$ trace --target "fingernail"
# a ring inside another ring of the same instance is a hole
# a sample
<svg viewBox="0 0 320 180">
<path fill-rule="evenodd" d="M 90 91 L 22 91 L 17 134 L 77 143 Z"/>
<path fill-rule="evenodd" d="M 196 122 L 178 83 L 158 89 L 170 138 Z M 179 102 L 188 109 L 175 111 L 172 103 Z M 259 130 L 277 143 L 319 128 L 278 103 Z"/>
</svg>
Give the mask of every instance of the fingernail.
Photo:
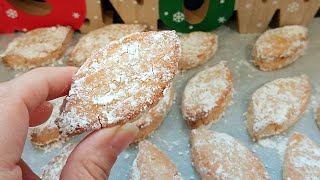
<svg viewBox="0 0 320 180">
<path fill-rule="evenodd" d="M 129 131 L 135 133 L 137 133 L 139 130 L 136 125 L 135 125 L 132 123 L 127 123 L 123 125 L 119 130 L 124 131 Z"/>
</svg>

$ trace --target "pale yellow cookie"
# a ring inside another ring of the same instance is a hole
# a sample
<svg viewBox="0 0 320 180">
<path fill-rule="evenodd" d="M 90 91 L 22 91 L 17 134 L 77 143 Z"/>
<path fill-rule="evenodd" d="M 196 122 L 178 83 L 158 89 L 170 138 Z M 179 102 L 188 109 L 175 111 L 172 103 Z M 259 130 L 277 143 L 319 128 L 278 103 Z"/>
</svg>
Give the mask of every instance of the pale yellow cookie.
<svg viewBox="0 0 320 180">
<path fill-rule="evenodd" d="M 292 26 L 286 26 L 270 30 L 267 31 L 260 36 L 256 42 L 253 51 L 254 64 L 264 71 L 270 71 L 280 69 L 292 63 L 300 57 L 303 53 L 307 46 L 308 42 L 308 31 L 306 27 L 294 25 Z"/>
<path fill-rule="evenodd" d="M 52 63 L 63 55 L 64 52 L 67 48 L 69 43 L 72 39 L 73 31 L 70 27 L 58 26 L 56 27 L 40 28 L 32 30 L 18 37 L 11 42 L 8 46 L 4 53 L 1 55 L 3 63 L 9 67 L 16 69 L 20 69 L 31 68 L 48 65 L 48 64 Z"/>
<path fill-rule="evenodd" d="M 51 115 L 49 119 L 44 123 L 38 126 L 32 127 L 29 128 L 29 132 L 30 142 L 36 147 L 43 150 L 48 150 L 54 148 L 56 144 L 57 145 L 64 143 L 67 139 L 67 136 L 61 135 L 57 126 L 54 122 L 57 117 L 58 117 L 60 112 L 60 108 L 63 102 L 64 97 L 60 97 L 60 98 L 50 101 L 50 102 L 53 106 L 52 114 Z"/>
<path fill-rule="evenodd" d="M 226 108 L 230 103 L 232 98 L 233 91 L 232 74 L 225 61 L 221 61 L 218 65 L 202 71 L 197 74 L 188 82 L 186 86 L 183 94 L 181 108 L 183 117 L 187 123 L 191 128 L 196 128 L 201 126 L 206 125 L 212 122 L 216 122 L 224 112 Z"/>
<path fill-rule="evenodd" d="M 289 140 L 285 154 L 285 157 L 283 167 L 283 179 L 286 180 L 304 180 L 302 179 L 309 180 L 320 180 L 320 146 L 314 142 L 304 135 L 300 133 L 294 133 Z"/>
<path fill-rule="evenodd" d="M 215 132 L 201 128 L 191 130 L 191 135 L 192 155 L 193 165 L 203 180 L 211 180 L 215 179 L 219 180 L 228 179 L 235 179 L 252 180 L 259 179 L 259 180 L 266 179 L 270 179 L 263 165 L 257 157 L 247 148 L 234 138 L 226 134 L 222 133 Z"/>
<path fill-rule="evenodd" d="M 159 128 L 161 124 L 170 110 L 175 96 L 175 94 L 173 86 L 170 86 L 170 88 L 166 90 L 164 97 L 162 98 L 156 106 L 149 110 L 149 111 L 136 121 L 134 123 L 139 129 L 138 133 L 135 137 L 133 141 L 134 143 L 144 139 L 150 135 L 152 133 L 158 128 Z"/>
<path fill-rule="evenodd" d="M 59 154 L 52 159 L 47 165 L 42 168 L 42 171 L 41 180 L 59 180 L 62 170 L 66 163 L 69 156 L 73 150 L 76 146 L 75 144 L 68 144 L 61 150 L 60 154 Z"/>
<path fill-rule="evenodd" d="M 131 180 L 155 180 L 159 179 L 164 180 L 181 180 L 183 179 L 180 173 L 174 163 L 162 152 L 155 146 L 148 141 L 144 140 L 139 143 L 139 151 L 135 160 L 134 161 L 129 178 Z"/>
<path fill-rule="evenodd" d="M 103 47 L 108 44 L 112 41 L 117 40 L 127 35 L 137 32 L 142 32 L 147 30 L 147 26 L 146 25 L 134 24 L 111 24 L 99 29 L 92 31 L 80 38 L 79 42 L 77 44 L 73 50 L 70 56 L 68 64 L 71 65 L 80 67 L 89 57 L 91 54 L 92 50 L 97 50 Z"/>
<path fill-rule="evenodd" d="M 167 31 L 153 32 L 151 31 L 132 34 L 111 43 L 107 46 L 94 53 L 81 67 L 77 72 L 74 78 L 69 94 L 66 98 L 65 106 L 60 116 L 55 122 L 58 126 L 62 134 L 73 135 L 106 127 L 110 127 L 130 121 L 134 121 L 148 110 L 156 105 L 163 96 L 163 92 L 172 82 L 176 74 L 181 53 L 181 49 L 178 36 L 172 31 Z"/>
<path fill-rule="evenodd" d="M 253 138 L 255 140 L 281 133 L 285 131 L 289 128 L 293 126 L 301 117 L 305 111 L 307 107 L 310 98 L 311 92 L 311 88 L 307 75 L 295 76 L 297 77 L 280 78 L 268 83 L 256 90 L 252 96 L 251 101 L 249 104 L 247 115 L 247 125 L 248 131 Z"/>
<path fill-rule="evenodd" d="M 213 57 L 217 50 L 218 44 L 218 37 L 216 34 L 209 32 L 190 32 L 192 33 L 184 34 L 180 33 L 179 35 L 181 43 L 182 51 L 182 57 L 180 61 L 179 62 L 179 69 L 185 70 L 193 68 L 205 63 L 206 62 L 211 58 Z"/>
</svg>

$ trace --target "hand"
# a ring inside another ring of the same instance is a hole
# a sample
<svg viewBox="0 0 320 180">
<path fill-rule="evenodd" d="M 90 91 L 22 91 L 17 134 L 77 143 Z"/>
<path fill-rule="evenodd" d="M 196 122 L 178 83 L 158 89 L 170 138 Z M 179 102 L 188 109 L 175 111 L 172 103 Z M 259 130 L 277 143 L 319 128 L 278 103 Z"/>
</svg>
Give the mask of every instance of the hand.
<svg viewBox="0 0 320 180">
<path fill-rule="evenodd" d="M 69 90 L 73 75 L 77 70 L 77 68 L 67 67 L 49 67 L 35 69 L 13 80 L 0 84 L 0 179 L 39 179 L 23 161 L 21 156 L 27 135 L 28 127 L 41 124 L 49 118 L 52 111 L 52 106 L 48 101 L 66 95 Z M 137 127 L 130 123 L 121 127 L 117 126 L 112 128 L 104 129 L 94 132 L 87 136 L 73 151 L 69 157 L 65 166 L 61 174 L 61 179 L 107 179 L 109 175 L 111 168 L 115 162 L 119 153 L 131 142 L 138 131 Z"/>
</svg>

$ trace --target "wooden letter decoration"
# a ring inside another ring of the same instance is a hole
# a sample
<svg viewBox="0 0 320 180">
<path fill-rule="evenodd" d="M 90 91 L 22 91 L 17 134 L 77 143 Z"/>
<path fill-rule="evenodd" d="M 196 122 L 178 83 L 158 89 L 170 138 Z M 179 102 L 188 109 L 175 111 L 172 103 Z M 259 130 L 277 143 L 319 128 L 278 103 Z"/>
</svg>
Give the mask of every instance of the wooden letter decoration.
<svg viewBox="0 0 320 180">
<path fill-rule="evenodd" d="M 137 23 L 142 24 L 146 24 L 149 28 L 151 30 L 157 30 L 157 22 L 159 18 L 158 8 L 159 4 L 159 0 L 110 0 L 110 1 L 115 9 L 116 10 L 123 21 L 128 24 L 135 24 Z"/>
</svg>

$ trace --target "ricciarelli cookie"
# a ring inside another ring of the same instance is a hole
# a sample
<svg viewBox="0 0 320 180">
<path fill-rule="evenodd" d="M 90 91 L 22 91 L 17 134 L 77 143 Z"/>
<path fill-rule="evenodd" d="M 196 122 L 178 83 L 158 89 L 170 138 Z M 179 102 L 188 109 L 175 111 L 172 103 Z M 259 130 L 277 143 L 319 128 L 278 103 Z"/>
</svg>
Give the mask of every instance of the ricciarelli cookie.
<svg viewBox="0 0 320 180">
<path fill-rule="evenodd" d="M 117 41 L 112 42 L 92 55 L 81 67 L 76 74 L 61 114 L 55 122 L 58 126 L 62 134 L 73 135 L 80 134 L 87 131 L 90 131 L 134 121 L 151 108 L 155 106 L 163 96 L 164 91 L 172 82 L 176 74 L 181 53 L 181 49 L 178 36 L 172 31 L 167 31 L 153 32 L 151 31 L 131 34 Z"/>
<path fill-rule="evenodd" d="M 38 126 L 32 127 L 29 128 L 29 132 L 28 133 L 30 138 L 30 142 L 36 147 L 43 150 L 48 150 L 52 148 L 56 145 L 64 143 L 67 139 L 67 136 L 61 135 L 57 126 L 54 122 L 57 117 L 58 117 L 60 112 L 60 108 L 63 102 L 64 97 L 60 97 L 60 98 L 50 101 L 50 102 L 53 106 L 52 114 L 51 115 L 49 119 L 44 123 Z"/>
<path fill-rule="evenodd" d="M 136 121 L 134 123 L 139 129 L 138 133 L 135 137 L 133 141 L 133 142 L 137 142 L 147 137 L 152 133 L 158 128 L 159 128 L 162 122 L 165 118 L 167 114 L 170 110 L 175 96 L 175 94 L 173 86 L 169 86 L 171 87 L 165 91 L 164 96 L 159 102 L 156 106 L 149 110 L 149 111 Z"/>
<path fill-rule="evenodd" d="M 93 50 L 97 50 L 104 46 L 108 44 L 112 41 L 117 40 L 127 35 L 137 32 L 143 32 L 147 30 L 147 26 L 146 25 L 134 24 L 111 24 L 99 29 L 92 31 L 80 38 L 79 42 L 77 44 L 73 50 L 70 56 L 69 61 L 69 65 L 77 66 L 79 67 L 88 59 L 90 55 Z"/>
<path fill-rule="evenodd" d="M 42 171 L 41 180 L 59 180 L 60 178 L 61 173 L 66 163 L 69 156 L 73 150 L 76 146 L 75 144 L 68 144 L 61 150 L 60 154 L 59 154 L 50 161 L 47 165 L 42 168 Z"/>
<path fill-rule="evenodd" d="M 293 180 L 310 179 L 315 180 L 320 178 L 320 146 L 301 133 L 294 133 L 289 140 L 285 154 L 285 157 L 283 167 L 283 179 L 288 180 Z"/>
<path fill-rule="evenodd" d="M 270 30 L 267 31 L 260 36 L 256 42 L 253 51 L 254 64 L 264 71 L 270 71 L 280 69 L 292 63 L 298 59 L 303 53 L 307 46 L 308 40 L 308 31 L 306 27 L 294 25 L 295 26 L 286 26 Z"/>
<path fill-rule="evenodd" d="M 193 33 L 184 34 L 180 33 L 179 35 L 181 43 L 182 51 L 182 57 L 180 61 L 179 62 L 179 69 L 185 70 L 193 68 L 205 63 L 206 62 L 212 57 L 213 57 L 217 50 L 218 44 L 218 37 L 216 34 L 207 32 L 191 32 Z"/>
<path fill-rule="evenodd" d="M 197 129 L 193 129 L 191 133 L 192 157 L 193 165 L 196 169 L 203 180 L 222 179 L 270 179 L 263 165 L 257 157 L 247 148 L 243 145 L 237 140 L 227 134 L 215 132 L 201 128 Z"/>
<path fill-rule="evenodd" d="M 227 107 L 230 103 L 232 98 L 233 90 L 232 79 L 232 74 L 225 61 L 223 61 L 215 66 L 208 69 L 202 71 L 197 74 L 188 82 L 186 86 L 183 94 L 181 108 L 183 117 L 187 123 L 191 128 L 197 128 L 204 125 L 217 121 L 224 112 Z"/>
<path fill-rule="evenodd" d="M 295 76 L 297 77 L 282 78 L 275 80 L 266 84 L 254 92 L 250 101 L 247 114 L 247 125 L 248 131 L 255 141 L 256 140 L 269 136 L 282 133 L 294 125 L 301 117 L 305 111 L 307 107 L 310 98 L 311 92 L 311 87 L 307 75 Z"/>
<path fill-rule="evenodd" d="M 9 67 L 16 69 L 32 68 L 47 65 L 53 62 L 62 56 L 67 47 L 69 43 L 72 39 L 73 31 L 70 27 L 58 26 L 56 27 L 40 28 L 32 30 L 18 37 L 11 42 L 5 52 L 1 55 L 3 63 Z"/>
<path fill-rule="evenodd" d="M 155 179 L 153 180 L 159 179 L 170 180 L 168 179 L 181 180 L 183 179 L 180 173 L 174 163 L 162 152 L 155 146 L 148 141 L 144 140 L 139 143 L 139 151 L 135 160 L 134 161 L 129 178 L 130 180 L 134 180 Z"/>
</svg>

